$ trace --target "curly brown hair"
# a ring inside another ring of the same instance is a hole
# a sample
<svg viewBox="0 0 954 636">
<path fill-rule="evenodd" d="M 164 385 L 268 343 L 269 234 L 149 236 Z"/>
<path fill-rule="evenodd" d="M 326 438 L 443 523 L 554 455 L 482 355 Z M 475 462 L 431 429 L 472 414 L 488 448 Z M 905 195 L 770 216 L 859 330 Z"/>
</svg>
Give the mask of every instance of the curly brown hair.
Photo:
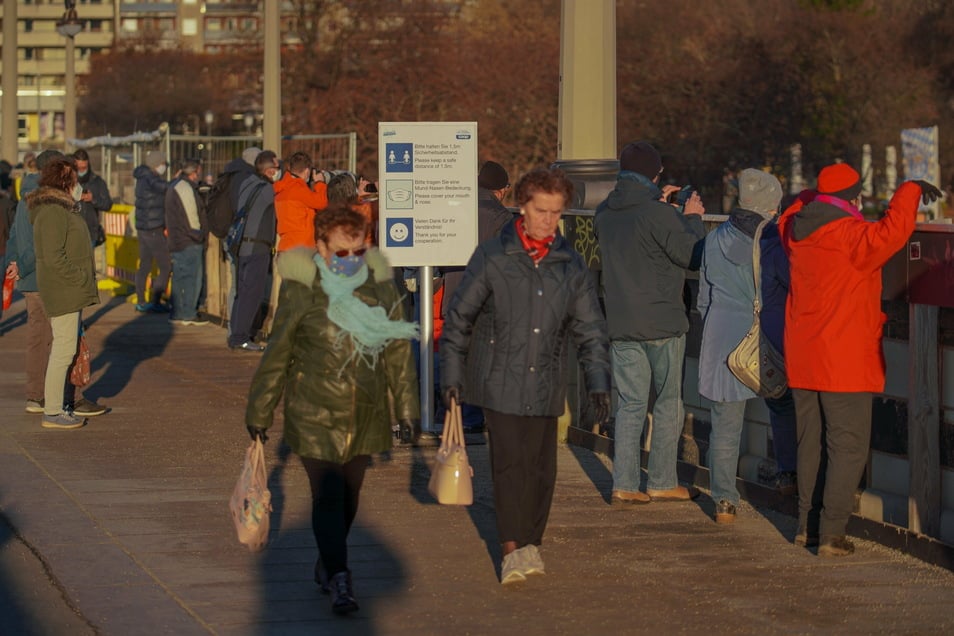
<svg viewBox="0 0 954 636">
<path fill-rule="evenodd" d="M 564 195 L 564 208 L 572 201 L 574 186 L 563 171 L 557 168 L 548 169 L 544 168 L 538 168 L 523 175 L 515 186 L 514 198 L 518 206 L 522 206 L 532 199 L 535 193 L 539 192 Z"/>
<path fill-rule="evenodd" d="M 62 156 L 53 159 L 42 168 L 39 184 L 42 187 L 48 187 L 71 193 L 74 186 L 78 179 L 75 161 L 72 157 Z"/>
<path fill-rule="evenodd" d="M 324 210 L 317 213 L 315 217 L 315 235 L 317 240 L 327 241 L 329 236 L 333 230 L 341 228 L 347 236 L 356 237 L 367 233 L 367 222 L 365 217 L 361 214 L 344 205 L 332 205 Z"/>
</svg>

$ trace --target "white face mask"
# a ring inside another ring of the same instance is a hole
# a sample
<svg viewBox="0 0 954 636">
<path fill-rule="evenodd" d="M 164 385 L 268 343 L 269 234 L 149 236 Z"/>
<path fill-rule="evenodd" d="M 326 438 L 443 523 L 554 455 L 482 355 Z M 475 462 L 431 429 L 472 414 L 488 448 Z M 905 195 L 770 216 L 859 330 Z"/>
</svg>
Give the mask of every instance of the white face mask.
<svg viewBox="0 0 954 636">
<path fill-rule="evenodd" d="M 80 201 L 82 197 L 83 191 L 83 187 L 78 183 L 74 185 L 71 193 L 74 200 L 76 201 Z"/>
<path fill-rule="evenodd" d="M 156 170 L 157 174 L 162 175 L 165 173 L 166 169 L 166 164 L 160 164 L 160 165 L 156 167 Z"/>
<path fill-rule="evenodd" d="M 271 179 L 272 179 L 273 182 L 278 182 L 281 178 L 282 174 L 282 170 L 277 170 L 273 175 Z"/>
</svg>

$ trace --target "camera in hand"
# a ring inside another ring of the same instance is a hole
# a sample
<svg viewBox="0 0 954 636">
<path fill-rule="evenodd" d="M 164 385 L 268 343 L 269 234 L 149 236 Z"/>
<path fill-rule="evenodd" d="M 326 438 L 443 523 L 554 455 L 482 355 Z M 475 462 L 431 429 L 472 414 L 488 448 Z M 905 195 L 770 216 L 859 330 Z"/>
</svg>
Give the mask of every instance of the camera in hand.
<svg viewBox="0 0 954 636">
<path fill-rule="evenodd" d="M 680 212 L 684 211 L 684 207 L 694 192 L 694 188 L 690 185 L 686 185 L 678 190 L 671 192 L 667 199 L 667 202 L 676 206 L 677 206 Z"/>
</svg>

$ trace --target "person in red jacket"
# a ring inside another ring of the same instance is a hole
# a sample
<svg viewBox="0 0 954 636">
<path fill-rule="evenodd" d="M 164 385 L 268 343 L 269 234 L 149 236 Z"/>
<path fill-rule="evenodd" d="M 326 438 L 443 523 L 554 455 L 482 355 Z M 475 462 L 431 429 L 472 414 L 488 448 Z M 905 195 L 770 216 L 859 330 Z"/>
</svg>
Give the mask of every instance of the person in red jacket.
<svg viewBox="0 0 954 636">
<path fill-rule="evenodd" d="M 274 184 L 278 239 L 277 252 L 283 252 L 296 247 L 305 247 L 312 249 L 315 243 L 315 216 L 317 212 L 326 208 L 328 204 L 327 185 L 321 182 L 315 183 L 313 187 L 309 187 L 308 179 L 312 174 L 313 164 L 309 155 L 303 152 L 294 152 L 285 163 L 285 174 Z"/>
<path fill-rule="evenodd" d="M 843 556 L 853 553 L 854 546 L 844 535 L 853 507 L 853 498 L 865 466 L 869 447 L 873 393 L 884 391 L 885 365 L 881 343 L 884 315 L 881 310 L 882 266 L 906 243 L 914 228 L 919 199 L 934 201 L 941 191 L 924 181 L 905 182 L 897 189 L 882 220 L 867 223 L 859 211 L 861 186 L 859 174 L 845 163 L 828 166 L 819 173 L 817 191 L 805 191 L 778 221 L 782 243 L 790 259 L 790 292 L 787 300 L 784 339 L 787 373 L 796 408 L 799 525 L 795 539 L 796 546 L 818 546 L 819 556 Z M 821 462 L 824 448 L 828 462 Z"/>
</svg>

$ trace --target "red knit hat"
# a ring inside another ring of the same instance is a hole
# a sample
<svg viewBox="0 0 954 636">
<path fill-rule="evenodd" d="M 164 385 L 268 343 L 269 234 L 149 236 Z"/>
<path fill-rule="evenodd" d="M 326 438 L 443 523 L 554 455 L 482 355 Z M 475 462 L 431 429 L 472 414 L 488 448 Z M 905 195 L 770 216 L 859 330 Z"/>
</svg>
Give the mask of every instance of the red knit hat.
<svg viewBox="0 0 954 636">
<path fill-rule="evenodd" d="M 860 194 L 862 187 L 859 173 L 846 163 L 839 163 L 822 168 L 818 178 L 817 189 L 819 193 L 838 197 L 847 201 L 853 200 Z"/>
</svg>

